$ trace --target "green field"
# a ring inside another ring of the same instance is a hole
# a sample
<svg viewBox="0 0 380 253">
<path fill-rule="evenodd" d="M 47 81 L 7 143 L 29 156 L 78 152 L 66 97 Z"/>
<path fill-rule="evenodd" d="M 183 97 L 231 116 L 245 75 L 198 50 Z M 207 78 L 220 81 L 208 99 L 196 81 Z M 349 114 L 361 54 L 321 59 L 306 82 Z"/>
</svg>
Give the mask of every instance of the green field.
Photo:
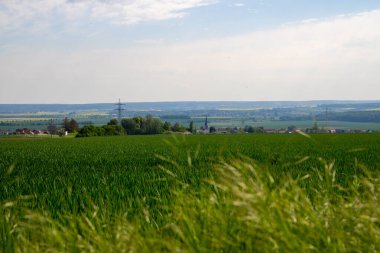
<svg viewBox="0 0 380 253">
<path fill-rule="evenodd" d="M 208 119 L 209 125 L 218 128 L 228 128 L 226 127 L 235 128 L 233 127 L 244 128 L 245 126 L 262 127 L 269 129 L 286 129 L 290 126 L 295 126 L 301 129 L 311 128 L 314 124 L 313 120 L 287 121 L 263 119 L 263 120 L 244 117 L 209 117 Z M 50 120 L 49 118 L 42 119 L 38 118 L 31 118 L 29 119 L 21 117 L 17 119 L 6 119 L 0 118 L 0 129 L 9 130 L 15 130 L 21 128 L 25 128 L 42 130 L 46 130 Z M 362 122 L 328 121 L 330 122 L 321 121 L 317 124 L 321 127 L 340 129 L 348 130 L 353 129 L 367 130 L 380 131 L 380 123 Z M 167 121 L 173 124 L 179 123 L 187 128 L 191 120 L 194 122 L 198 129 L 204 125 L 205 117 L 177 118 L 173 117 L 168 119 L 166 118 L 160 119 L 164 122 Z M 94 125 L 99 126 L 107 124 L 110 120 L 110 116 L 101 115 L 97 115 L 92 117 L 76 117 L 75 119 L 79 122 L 81 127 L 86 125 L 81 122 L 90 122 Z M 62 117 L 53 117 L 55 125 L 60 126 L 63 120 Z"/>
<path fill-rule="evenodd" d="M 0 139 L 0 211 L 3 215 L 0 221 L 0 252 L 126 252 L 177 251 L 194 252 L 340 252 L 348 251 L 375 252 L 380 248 L 380 135 L 375 134 L 341 135 L 314 135 L 310 138 L 300 135 L 199 135 L 191 136 L 177 135 L 52 139 Z"/>
</svg>

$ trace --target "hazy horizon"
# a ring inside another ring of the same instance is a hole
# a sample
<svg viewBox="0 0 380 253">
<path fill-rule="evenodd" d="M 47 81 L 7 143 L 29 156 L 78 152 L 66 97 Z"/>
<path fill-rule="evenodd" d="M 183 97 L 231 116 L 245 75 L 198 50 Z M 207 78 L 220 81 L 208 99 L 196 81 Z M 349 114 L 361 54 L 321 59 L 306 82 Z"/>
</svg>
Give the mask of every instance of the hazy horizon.
<svg viewBox="0 0 380 253">
<path fill-rule="evenodd" d="M 142 102 L 157 101 L 166 102 L 197 101 L 280 101 L 353 100 L 378 100 L 380 92 L 380 76 L 378 72 L 380 65 L 380 2 L 372 0 L 357 1 L 353 0 L 320 1 L 264 0 L 243 1 L 209 0 L 171 0 L 159 1 L 149 0 L 71 1 L 67 0 L 9 1 L 0 2 L 0 104 L 72 104 L 111 103 L 119 98 L 124 102 Z"/>
<path fill-rule="evenodd" d="M 123 104 L 136 104 L 141 103 L 141 104 L 145 103 L 149 104 L 150 103 L 303 103 L 301 102 L 310 103 L 316 102 L 325 103 L 330 103 L 334 104 L 345 103 L 380 103 L 380 100 L 320 100 L 268 100 L 264 101 L 264 100 L 258 101 L 260 100 L 254 101 L 256 100 L 248 101 L 232 101 L 227 100 L 219 101 L 215 100 L 215 101 L 210 100 L 208 101 L 174 101 L 176 100 L 170 101 L 119 101 Z M 0 103 L 0 105 L 88 105 L 95 104 L 93 105 L 100 104 L 117 104 L 118 100 L 113 101 L 99 102 L 77 103 L 76 102 L 70 103 L 45 103 L 41 102 L 31 103 Z"/>
</svg>

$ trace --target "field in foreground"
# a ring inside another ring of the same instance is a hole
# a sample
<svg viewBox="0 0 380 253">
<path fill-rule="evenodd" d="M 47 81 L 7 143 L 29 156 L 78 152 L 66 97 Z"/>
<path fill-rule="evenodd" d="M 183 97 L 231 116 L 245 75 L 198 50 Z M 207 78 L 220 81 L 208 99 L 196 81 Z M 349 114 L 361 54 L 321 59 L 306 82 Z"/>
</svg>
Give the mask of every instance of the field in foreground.
<svg viewBox="0 0 380 253">
<path fill-rule="evenodd" d="M 309 138 L 299 135 L 168 136 L 143 136 L 104 138 L 36 140 L 0 140 L 0 199 L 1 203 L 0 234 L 2 252 L 61 252 L 178 251 L 201 252 L 340 252 L 349 251 L 376 252 L 380 246 L 380 201 L 379 197 L 380 135 L 316 135 Z"/>
</svg>

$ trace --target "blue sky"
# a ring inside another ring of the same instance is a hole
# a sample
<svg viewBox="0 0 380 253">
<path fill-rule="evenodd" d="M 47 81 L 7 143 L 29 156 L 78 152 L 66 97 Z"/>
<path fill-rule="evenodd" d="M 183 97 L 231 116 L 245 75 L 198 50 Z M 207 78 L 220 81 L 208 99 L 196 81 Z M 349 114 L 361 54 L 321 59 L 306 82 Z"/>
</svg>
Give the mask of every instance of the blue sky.
<svg viewBox="0 0 380 253">
<path fill-rule="evenodd" d="M 0 103 L 69 103 L 112 102 L 120 97 L 123 101 L 276 100 L 352 99 L 379 99 L 380 86 L 377 71 L 380 66 L 380 1 L 370 0 L 332 0 L 328 1 L 280 0 L 227 1 L 223 0 L 112 0 L 108 1 L 94 0 L 2 0 L 0 6 Z M 35 86 L 39 92 L 29 93 Z"/>
</svg>

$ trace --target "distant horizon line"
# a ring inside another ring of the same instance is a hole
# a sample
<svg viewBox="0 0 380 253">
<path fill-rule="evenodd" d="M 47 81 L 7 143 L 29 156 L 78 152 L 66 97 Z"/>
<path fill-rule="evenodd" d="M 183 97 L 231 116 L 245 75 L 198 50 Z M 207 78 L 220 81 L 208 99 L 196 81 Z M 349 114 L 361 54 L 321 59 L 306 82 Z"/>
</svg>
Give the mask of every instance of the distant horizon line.
<svg viewBox="0 0 380 253">
<path fill-rule="evenodd" d="M 129 102 L 124 100 L 120 100 L 123 103 L 133 104 L 142 103 L 221 103 L 225 102 L 232 103 L 245 103 L 249 102 L 254 103 L 262 103 L 285 102 L 380 102 L 380 100 L 370 99 L 366 100 L 366 99 L 327 99 L 316 99 L 314 100 L 241 100 L 243 101 L 235 100 L 206 100 L 200 101 L 192 100 L 170 101 L 139 101 Z M 103 104 L 114 104 L 119 102 L 119 100 L 116 100 L 113 102 L 97 102 L 75 103 L 55 103 L 49 102 L 51 103 L 0 103 L 0 105 L 80 105 Z"/>
</svg>

